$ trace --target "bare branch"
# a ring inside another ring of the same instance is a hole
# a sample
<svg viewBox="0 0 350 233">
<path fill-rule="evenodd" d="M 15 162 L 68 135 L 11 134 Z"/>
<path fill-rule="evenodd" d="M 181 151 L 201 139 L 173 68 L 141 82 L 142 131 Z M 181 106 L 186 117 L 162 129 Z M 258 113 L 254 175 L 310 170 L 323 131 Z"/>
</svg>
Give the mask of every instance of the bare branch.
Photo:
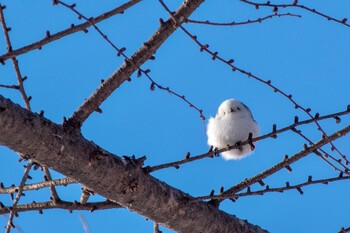
<svg viewBox="0 0 350 233">
<path fill-rule="evenodd" d="M 59 39 L 74 33 L 76 32 L 83 31 L 87 28 L 91 26 L 90 22 L 86 22 L 81 24 L 74 26 L 76 25 L 71 25 L 71 27 L 60 32 L 53 34 L 51 34 L 40 40 L 31 44 L 15 50 L 9 51 L 9 52 L 5 54 L 0 56 L 0 61 L 4 62 L 8 59 L 13 58 L 20 55 L 36 49 L 40 49 L 45 45 L 51 42 Z M 100 15 L 94 18 L 92 18 L 89 20 L 95 24 L 96 24 L 117 14 L 122 14 L 126 10 L 131 7 L 140 2 L 142 0 L 131 0 L 126 3 Z"/>
<path fill-rule="evenodd" d="M 316 150 L 328 143 L 328 141 L 325 137 L 318 142 L 309 147 L 308 147 L 296 154 L 290 157 L 285 158 L 282 162 L 279 163 L 259 174 L 253 177 L 246 179 L 242 182 L 236 185 L 224 192 L 220 195 L 208 196 L 197 198 L 201 200 L 204 199 L 224 199 L 228 198 L 242 190 L 258 182 L 288 166 L 311 153 Z M 339 138 L 344 136 L 350 132 L 350 125 L 342 129 L 329 136 L 328 138 L 333 141 Z"/>
<path fill-rule="evenodd" d="M 59 201 L 55 203 L 53 201 L 36 203 L 36 202 L 31 203 L 27 204 L 19 205 L 15 207 L 4 207 L 0 208 L 0 214 L 4 214 L 9 213 L 12 211 L 15 213 L 31 211 L 35 211 L 36 210 L 40 211 L 41 214 L 43 210 L 52 209 L 65 209 L 71 212 L 74 210 L 86 210 L 92 212 L 96 210 L 112 209 L 119 208 L 123 208 L 123 207 L 116 203 L 110 201 L 98 202 L 90 202 L 83 204 L 78 203 L 80 202 L 68 202 L 60 200 L 61 201 Z"/>
<path fill-rule="evenodd" d="M 320 148 L 319 150 L 315 150 L 313 153 L 315 154 L 323 160 L 329 165 L 334 168 L 334 170 L 348 174 L 350 174 L 349 172 L 349 168 L 346 166 L 349 163 L 345 161 L 346 164 L 346 165 L 344 165 L 341 159 L 337 159 L 322 149 Z M 314 143 L 308 138 L 303 134 L 302 134 L 300 130 L 292 129 L 293 131 L 309 142 L 309 145 L 313 145 Z M 334 161 L 333 162 L 338 164 L 344 168 L 344 170 L 342 170 L 335 166 L 334 164 L 327 160 L 327 158 L 329 158 Z M 324 156 L 319 152 L 320 150 L 324 155 Z"/>
<path fill-rule="evenodd" d="M 184 20 L 188 18 L 191 14 L 204 0 L 193 0 L 184 2 L 174 15 L 176 22 L 174 22 L 172 17 L 167 20 L 166 22 L 162 23 L 158 29 L 142 47 L 132 55 L 130 59 L 125 61 L 123 65 L 106 80 L 79 108 L 68 121 L 67 123 L 75 128 L 79 128 L 82 124 L 89 116 L 91 114 L 98 109 L 101 103 L 115 90 L 124 82 L 130 79 L 130 76 L 145 62 L 153 56 L 156 51 L 164 42 L 178 27 Z"/>
<path fill-rule="evenodd" d="M 161 233 L 163 232 L 159 230 L 159 226 L 155 221 L 154 224 L 154 233 Z"/>
<path fill-rule="evenodd" d="M 266 3 L 259 3 L 251 1 L 245 0 L 239 0 L 242 2 L 252 5 L 257 9 L 259 9 L 259 7 L 269 7 L 274 9 L 272 10 L 276 13 L 278 10 L 278 8 L 299 8 L 307 11 L 320 16 L 330 21 L 333 21 L 348 27 L 350 27 L 350 24 L 347 23 L 347 19 L 345 18 L 344 18 L 340 20 L 323 13 L 320 12 L 314 9 L 310 8 L 306 6 L 297 4 L 297 2 L 292 4 L 273 4 L 269 1 Z"/>
<path fill-rule="evenodd" d="M 28 184 L 23 186 L 23 191 L 36 190 L 47 187 L 56 186 L 65 186 L 69 184 L 73 184 L 78 183 L 73 179 L 68 177 L 68 178 L 59 179 L 55 180 L 50 180 L 33 184 Z M 12 186 L 14 187 L 3 188 L 5 187 L 0 187 L 0 194 L 11 194 L 18 192 L 19 188 L 18 186 Z"/>
<path fill-rule="evenodd" d="M 18 191 L 17 195 L 10 210 L 10 215 L 8 221 L 8 223 L 5 230 L 6 233 L 9 233 L 11 228 L 15 228 L 15 226 L 13 223 L 13 219 L 15 215 L 15 213 L 13 210 L 17 205 L 22 195 L 23 191 L 23 187 L 28 178 L 29 174 L 30 171 L 32 166 L 32 162 L 29 162 L 25 169 L 25 172 L 22 178 Z"/>
<path fill-rule="evenodd" d="M 285 17 L 283 16 L 292 17 L 296 17 L 301 18 L 301 16 L 296 14 L 287 13 L 283 14 L 279 14 L 275 13 L 276 14 L 273 14 L 263 17 L 253 20 L 249 20 L 241 22 L 237 22 L 233 21 L 229 23 L 210 22 L 209 20 L 205 21 L 193 20 L 189 19 L 185 22 L 188 23 L 201 24 L 215 26 L 235 26 L 251 24 L 257 23 L 261 23 L 266 20 L 269 19 L 276 17 Z"/>
<path fill-rule="evenodd" d="M 218 52 L 214 52 L 210 50 L 208 44 L 203 44 L 196 38 L 198 37 L 193 35 L 182 26 L 179 26 L 185 33 L 187 35 L 200 47 L 200 51 L 202 52 L 204 51 L 212 56 L 212 60 L 218 60 L 231 67 L 232 71 L 238 71 L 243 74 L 247 76 L 248 78 L 252 78 L 265 85 L 269 87 L 275 92 L 280 94 L 284 97 L 288 99 L 295 107 L 295 109 L 301 109 L 305 113 L 312 119 L 317 118 L 317 113 L 314 117 L 311 113 L 311 108 L 306 108 L 299 104 L 296 101 L 291 94 L 288 94 L 284 91 L 280 89 L 276 86 L 272 84 L 271 80 L 266 81 L 259 77 L 245 70 L 233 65 L 234 59 L 227 60 L 218 55 Z M 345 155 L 341 152 L 338 149 L 331 141 L 328 142 L 332 145 L 332 150 L 335 150 L 348 164 L 349 162 Z M 318 122 L 318 120 L 314 121 L 316 125 L 318 130 L 322 133 L 323 137 L 328 138 L 326 133 Z M 164 5 L 167 11 L 171 14 L 170 10 Z"/>
<path fill-rule="evenodd" d="M 17 85 L 6 85 L 0 84 L 1 89 L 2 88 L 5 88 L 19 90 L 19 86 Z"/>
<path fill-rule="evenodd" d="M 51 197 L 53 202 L 56 202 L 60 200 L 59 196 L 58 195 L 54 185 L 50 185 Z M 52 181 L 52 179 L 49 169 L 45 166 L 43 166 L 43 170 L 45 175 L 45 181 Z"/>
<path fill-rule="evenodd" d="M 298 190 L 299 194 L 304 194 L 300 192 L 300 191 L 302 187 L 318 184 L 323 184 L 327 185 L 328 183 L 346 180 L 350 179 L 350 176 L 340 176 L 324 179 L 314 180 L 313 181 L 311 176 L 310 175 L 307 182 L 306 182 L 295 185 L 290 185 L 289 182 L 286 182 L 286 186 L 277 188 L 272 188 L 268 186 L 264 189 L 256 191 L 251 191 L 249 188 L 249 191 L 243 192 L 237 194 L 233 194 L 230 198 L 236 199 L 240 197 L 250 196 L 257 195 L 262 195 L 266 193 L 275 192 L 279 192 L 281 193 L 285 191 L 294 190 Z"/>
<path fill-rule="evenodd" d="M 25 79 L 22 75 L 20 71 L 18 60 L 17 61 L 16 57 L 12 57 L 11 59 L 14 67 L 17 78 L 18 84 L 18 90 L 19 90 L 21 94 L 26 107 L 29 110 L 31 110 L 30 103 L 29 104 L 30 98 L 31 97 L 28 97 L 24 88 L 24 86 L 23 82 Z M 4 10 L 3 5 L 2 7 L 0 3 L 0 19 L 5 37 L 6 42 L 7 46 L 7 50 L 8 52 L 12 52 L 12 47 L 10 38 L 9 33 L 10 29 L 6 24 L 3 11 Z M 1 63 L 1 59 L 0 57 L 0 61 Z"/>
<path fill-rule="evenodd" d="M 183 164 L 198 160 L 205 158 L 212 158 L 219 153 L 233 149 L 236 149 L 240 146 L 233 145 L 219 150 L 210 150 L 209 152 L 195 156 L 191 157 L 189 153 L 184 159 L 176 161 L 162 164 L 153 166 L 148 166 L 144 168 L 146 172 L 152 172 L 163 169 L 172 167 L 179 168 Z M 251 139 L 252 143 L 258 141 L 271 137 L 276 138 L 278 134 L 291 130 L 298 126 L 312 123 L 316 121 L 319 121 L 337 117 L 344 115 L 350 114 L 350 107 L 346 107 L 348 108 L 344 111 L 339 112 L 322 116 L 315 118 L 302 121 L 294 121 L 294 123 L 286 127 L 279 129 L 273 129 L 270 133 Z M 239 145 L 244 145 L 249 144 L 249 139 Z"/>
<path fill-rule="evenodd" d="M 121 48 L 115 45 L 101 29 L 95 25 L 92 21 L 77 10 L 75 5 L 69 5 L 61 1 L 57 1 L 57 3 L 62 5 L 71 10 L 79 16 L 79 17 L 84 19 L 88 21 L 93 27 L 110 46 L 117 52 L 117 56 L 122 56 L 125 60 L 125 61 L 130 63 L 133 65 L 138 67 L 138 70 L 137 77 L 141 77 L 143 73 L 148 79 L 151 83 L 150 90 L 153 91 L 156 87 L 164 91 L 166 91 L 170 94 L 175 96 L 181 99 L 186 103 L 192 108 L 193 108 L 200 114 L 200 118 L 204 121 L 205 120 L 205 116 L 203 115 L 203 111 L 197 107 L 188 100 L 186 99 L 184 95 L 181 95 L 172 90 L 168 87 L 164 87 L 156 82 L 154 80 L 150 75 L 150 69 L 145 70 L 133 63 L 133 61 L 124 53 L 126 49 L 125 47 Z M 150 59 L 154 59 L 156 58 L 152 55 Z M 130 78 L 129 81 L 131 80 Z"/>
</svg>

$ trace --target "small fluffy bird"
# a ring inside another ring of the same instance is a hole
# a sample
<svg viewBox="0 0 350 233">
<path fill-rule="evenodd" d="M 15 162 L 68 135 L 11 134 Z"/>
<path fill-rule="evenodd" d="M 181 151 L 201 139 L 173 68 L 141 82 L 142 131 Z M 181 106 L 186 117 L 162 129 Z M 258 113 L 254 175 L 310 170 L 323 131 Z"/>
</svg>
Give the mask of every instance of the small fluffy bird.
<svg viewBox="0 0 350 233">
<path fill-rule="evenodd" d="M 209 120 L 207 127 L 208 145 L 220 149 L 227 147 L 229 145 L 231 146 L 247 140 L 249 136 L 249 133 L 252 133 L 252 138 L 257 137 L 259 133 L 259 129 L 257 124 L 253 117 L 251 112 L 249 108 L 241 102 L 234 99 L 228 99 L 223 102 L 219 107 L 215 118 L 211 117 Z M 227 160 L 235 159 L 235 160 L 243 158 L 252 152 L 250 144 L 247 144 L 237 149 L 233 149 L 222 153 L 223 158 Z"/>
</svg>

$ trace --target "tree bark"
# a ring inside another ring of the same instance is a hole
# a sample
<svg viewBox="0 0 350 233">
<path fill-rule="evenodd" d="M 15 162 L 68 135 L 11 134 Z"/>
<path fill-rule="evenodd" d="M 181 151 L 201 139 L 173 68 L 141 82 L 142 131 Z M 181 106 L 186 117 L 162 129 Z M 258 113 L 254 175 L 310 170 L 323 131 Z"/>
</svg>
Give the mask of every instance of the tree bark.
<svg viewBox="0 0 350 233">
<path fill-rule="evenodd" d="M 92 142 L 87 140 L 79 133 L 69 132 L 62 126 L 58 125 L 39 115 L 29 111 L 0 96 L 0 144 L 27 156 L 34 161 L 51 168 L 83 184 L 95 192 L 135 212 L 153 220 L 158 223 L 179 232 L 206 232 L 210 233 L 221 232 L 267 232 L 258 227 L 224 212 L 205 202 L 196 201 L 189 195 L 158 180 L 150 175 L 144 173 L 141 167 L 131 159 L 119 157 L 101 148 Z"/>
</svg>

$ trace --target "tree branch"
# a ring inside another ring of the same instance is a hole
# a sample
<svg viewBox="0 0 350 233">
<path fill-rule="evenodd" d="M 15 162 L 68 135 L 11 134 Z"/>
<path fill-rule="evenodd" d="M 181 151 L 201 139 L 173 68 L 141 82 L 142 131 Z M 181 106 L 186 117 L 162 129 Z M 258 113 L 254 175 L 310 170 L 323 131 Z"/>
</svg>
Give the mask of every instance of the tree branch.
<svg viewBox="0 0 350 233">
<path fill-rule="evenodd" d="M 277 135 L 284 132 L 292 130 L 293 132 L 295 129 L 295 127 L 303 125 L 312 123 L 316 121 L 326 120 L 327 119 L 332 118 L 336 119 L 336 122 L 341 121 L 340 116 L 346 115 L 350 113 L 350 104 L 345 111 L 338 112 L 330 114 L 323 116 L 319 116 L 316 118 L 300 121 L 297 116 L 294 119 L 294 123 L 288 126 L 278 129 L 275 124 L 271 132 L 261 136 L 252 139 L 251 142 L 256 142 L 268 138 L 272 137 L 273 138 L 277 138 Z M 158 165 L 152 166 L 148 166 L 144 168 L 145 171 L 150 173 L 159 170 L 171 167 L 179 168 L 183 164 L 202 159 L 207 158 L 212 158 L 219 153 L 232 149 L 236 149 L 240 146 L 233 145 L 226 148 L 221 149 L 216 151 L 212 150 L 206 153 L 194 156 L 191 156 L 190 152 L 188 152 L 185 158 L 179 160 Z M 247 140 L 240 144 L 241 146 L 251 143 Z"/>
<path fill-rule="evenodd" d="M 55 170 L 83 184 L 89 189 L 102 196 L 171 229 L 182 232 L 265 232 L 260 228 L 248 223 L 224 212 L 205 202 L 195 201 L 193 197 L 160 181 L 153 177 L 144 173 L 142 169 L 131 159 L 118 157 L 87 140 L 79 133 L 67 133 L 65 128 L 50 121 L 42 116 L 33 113 L 0 96 L 0 144 L 21 153 L 25 153 L 31 160 Z"/>
<path fill-rule="evenodd" d="M 265 189 L 255 191 L 251 191 L 250 188 L 248 191 L 236 194 L 229 198 L 233 198 L 236 199 L 240 197 L 258 195 L 262 195 L 266 193 L 275 192 L 279 192 L 281 193 L 285 191 L 292 190 L 297 190 L 300 194 L 304 194 L 301 188 L 306 186 L 318 184 L 322 184 L 326 185 L 331 182 L 335 182 L 350 179 L 350 176 L 344 176 L 340 176 L 323 179 L 316 180 L 312 180 L 312 176 L 309 176 L 308 181 L 298 184 L 294 185 L 290 185 L 289 182 L 286 182 L 286 186 L 282 187 L 274 188 L 272 188 L 267 185 Z"/>
<path fill-rule="evenodd" d="M 77 202 L 70 202 L 60 200 L 60 201 L 56 202 L 56 203 L 52 201 L 36 203 L 37 202 L 30 203 L 28 204 L 18 205 L 14 207 L 0 207 L 0 214 L 6 214 L 12 212 L 16 213 L 30 211 L 38 210 L 41 214 L 42 210 L 49 209 L 67 209 L 70 213 L 74 210 L 87 210 L 91 212 L 98 210 L 110 209 L 119 208 L 123 208 L 123 207 L 116 203 L 110 202 L 112 201 L 96 202 L 91 202 L 83 204 L 81 204 Z"/>
<path fill-rule="evenodd" d="M 234 21 L 227 23 L 216 22 L 212 22 L 208 20 L 204 21 L 196 20 L 192 20 L 190 19 L 186 20 L 186 23 L 200 24 L 214 26 L 235 26 L 251 24 L 257 23 L 261 23 L 266 20 L 269 19 L 271 19 L 275 17 L 285 17 L 283 16 L 292 17 L 296 17 L 301 18 L 301 16 L 300 15 L 288 13 L 280 14 L 275 13 L 275 14 L 268 15 L 264 17 L 261 17 L 257 19 L 252 20 L 248 20 L 240 22 L 236 22 Z"/>
<path fill-rule="evenodd" d="M 286 167 L 313 152 L 323 146 L 329 143 L 329 140 L 333 141 L 339 138 L 344 136 L 350 132 L 350 124 L 344 128 L 325 138 L 322 139 L 318 142 L 310 146 L 290 157 L 286 157 L 283 161 L 279 163 L 259 174 L 255 176 L 245 180 L 242 182 L 236 185 L 219 195 L 212 196 L 212 195 L 204 197 L 198 199 L 208 199 L 206 198 L 215 199 L 220 199 L 220 200 L 231 197 L 231 196 L 255 183 L 256 183 Z"/>
<path fill-rule="evenodd" d="M 31 110 L 30 104 L 29 102 L 31 98 L 32 97 L 28 97 L 24 88 L 24 82 L 25 78 L 23 77 L 22 76 L 19 66 L 18 59 L 17 61 L 16 57 L 13 57 L 11 58 L 14 68 L 17 77 L 18 85 L 18 89 L 22 96 L 22 97 L 27 109 L 30 110 Z M 8 52 L 12 52 L 12 46 L 9 34 L 9 32 L 11 29 L 7 26 L 4 15 L 3 10 L 4 10 L 3 5 L 2 7 L 0 3 L 0 21 L 2 25 L 3 30 L 7 46 L 7 50 Z M 1 58 L 0 61 L 1 63 Z"/>
<path fill-rule="evenodd" d="M 178 10 L 165 22 L 161 21 L 161 25 L 158 29 L 142 47 L 132 55 L 130 59 L 126 59 L 123 65 L 109 77 L 106 81 L 102 83 L 92 95 L 87 99 L 84 102 L 68 121 L 66 125 L 69 125 L 75 128 L 79 128 L 83 123 L 93 112 L 97 110 L 102 102 L 115 90 L 124 82 L 130 79 L 130 76 L 144 63 L 151 58 L 156 51 L 165 41 L 179 26 L 186 19 L 195 11 L 204 0 L 189 0 L 184 2 Z"/>
<path fill-rule="evenodd" d="M 294 7 L 295 8 L 299 8 L 307 11 L 320 16 L 330 21 L 334 21 L 335 22 L 343 25 L 347 27 L 350 27 L 350 24 L 347 23 L 347 18 L 344 18 L 340 20 L 323 13 L 309 7 L 303 5 L 299 5 L 297 0 L 294 0 L 294 3 L 290 4 L 273 4 L 269 1 L 268 1 L 265 3 L 259 3 L 251 1 L 245 0 L 239 0 L 242 2 L 255 6 L 256 9 L 259 9 L 259 7 L 269 7 L 274 9 L 272 10 L 276 13 L 278 12 L 278 8 L 290 8 Z"/>
<path fill-rule="evenodd" d="M 73 33 L 86 30 L 88 27 L 92 26 L 90 22 L 85 22 L 83 23 L 78 25 L 74 25 L 72 24 L 70 28 L 67 29 L 57 33 L 47 36 L 44 38 L 38 41 L 18 49 L 10 51 L 5 54 L 0 56 L 0 61 L 3 62 L 7 60 L 28 52 L 36 49 L 40 49 L 45 45 L 53 41 L 57 40 Z M 117 14 L 121 14 L 126 10 L 141 1 L 142 0 L 132 0 L 128 2 L 111 10 L 111 11 L 106 12 L 94 18 L 90 18 L 92 23 L 96 24 Z"/>
<path fill-rule="evenodd" d="M 219 56 L 217 51 L 215 52 L 211 51 L 208 44 L 204 44 L 200 42 L 197 38 L 197 36 L 193 35 L 187 30 L 184 27 L 180 25 L 180 29 L 187 35 L 200 47 L 200 51 L 202 52 L 204 51 L 212 56 L 212 60 L 218 60 L 222 62 L 232 68 L 232 71 L 238 71 L 243 74 L 247 76 L 248 78 L 252 78 L 263 84 L 268 86 L 273 89 L 274 92 L 278 93 L 288 99 L 292 103 L 293 103 L 296 109 L 300 109 L 305 113 L 312 119 L 319 117 L 317 112 L 314 117 L 311 113 L 311 108 L 306 108 L 301 105 L 295 100 L 291 94 L 288 94 L 284 91 L 280 89 L 276 86 L 272 84 L 271 80 L 265 80 L 245 70 L 233 65 L 234 59 L 229 60 Z M 328 140 L 332 147 L 332 150 L 335 150 L 348 164 L 349 162 L 345 155 L 333 144 L 331 140 Z M 319 121 L 314 121 L 317 128 L 322 134 L 323 137 L 328 138 L 326 133 L 318 122 Z M 169 14 L 172 14 L 166 5 L 162 4 Z"/>
<path fill-rule="evenodd" d="M 23 191 L 33 190 L 37 190 L 42 188 L 54 186 L 65 186 L 69 184 L 73 184 L 78 183 L 73 179 L 68 177 L 66 178 L 54 180 L 50 180 L 32 184 L 27 184 L 23 186 Z M 19 186 L 7 187 L 9 188 L 2 187 L 2 183 L 1 182 L 0 189 L 0 194 L 9 194 L 18 192 L 19 188 Z"/>
<path fill-rule="evenodd" d="M 8 210 L 10 210 L 10 215 L 8 221 L 8 223 L 5 230 L 6 233 L 9 233 L 11 228 L 15 228 L 15 226 L 13 223 L 13 219 L 15 215 L 15 213 L 13 210 L 14 207 L 15 209 L 22 195 L 23 191 L 23 187 L 28 178 L 29 174 L 30 171 L 33 163 L 32 162 L 28 162 L 30 163 L 26 166 L 25 171 L 20 184 L 17 195 L 14 201 L 12 207 Z"/>
</svg>

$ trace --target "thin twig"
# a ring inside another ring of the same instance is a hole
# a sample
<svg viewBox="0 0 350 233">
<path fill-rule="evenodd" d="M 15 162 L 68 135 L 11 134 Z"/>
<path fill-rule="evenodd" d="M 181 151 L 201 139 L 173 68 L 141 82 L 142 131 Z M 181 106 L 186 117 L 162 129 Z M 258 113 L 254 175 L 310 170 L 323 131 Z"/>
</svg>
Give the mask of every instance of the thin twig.
<svg viewBox="0 0 350 233">
<path fill-rule="evenodd" d="M 15 225 L 13 223 L 13 219 L 15 215 L 15 213 L 13 210 L 17 205 L 21 197 L 23 192 L 23 188 L 27 180 L 32 166 L 32 162 L 30 161 L 27 165 L 19 187 L 17 195 L 14 201 L 10 211 L 10 215 L 8 221 L 5 232 L 8 233 L 10 232 L 11 227 L 15 229 Z"/>
<path fill-rule="evenodd" d="M 306 186 L 318 184 L 323 184 L 327 185 L 328 183 L 350 179 L 350 176 L 340 176 L 324 179 L 314 180 L 313 181 L 311 176 L 309 176 L 308 181 L 295 185 L 290 185 L 288 181 L 284 187 L 272 188 L 268 186 L 264 189 L 253 191 L 252 192 L 250 188 L 248 191 L 239 193 L 233 194 L 229 196 L 222 197 L 222 199 L 228 199 L 226 198 L 235 199 L 242 197 L 257 195 L 262 195 L 266 193 L 278 192 L 281 193 L 285 191 L 292 190 L 298 190 L 299 194 L 303 194 L 303 192 L 301 188 Z M 215 196 L 211 196 L 210 195 L 206 196 L 196 197 L 195 199 L 199 200 L 214 199 L 220 199 L 220 195 Z"/>
<path fill-rule="evenodd" d="M 19 90 L 19 86 L 17 85 L 6 85 L 0 84 L 1 89 L 2 88 L 5 88 Z"/>
<path fill-rule="evenodd" d="M 314 151 L 314 155 L 315 154 L 323 160 L 329 165 L 334 168 L 334 170 L 348 174 L 350 174 L 349 172 L 349 168 L 341 162 L 341 159 L 337 159 L 322 149 L 320 147 L 319 151 L 317 150 Z M 301 132 L 300 130 L 292 129 L 292 131 L 296 133 L 304 139 L 309 142 L 309 145 L 313 145 L 314 143 L 302 133 Z M 327 158 L 330 158 L 334 162 L 338 164 L 344 168 L 344 170 L 342 170 L 335 166 L 334 164 L 327 160 Z M 324 155 L 324 156 L 319 152 L 320 150 Z"/>
<path fill-rule="evenodd" d="M 306 6 L 297 4 L 297 1 L 294 2 L 296 3 L 290 4 L 273 4 L 269 1 L 266 2 L 268 3 L 257 3 L 252 1 L 244 0 L 239 0 L 242 2 L 252 5 L 257 9 L 262 6 L 263 7 L 269 7 L 273 8 L 273 11 L 276 12 L 278 11 L 278 8 L 299 8 L 307 11 L 320 16 L 330 21 L 333 21 L 341 24 L 345 26 L 350 27 L 350 24 L 347 23 L 347 19 L 345 18 L 339 20 L 326 14 L 320 12 L 314 9 L 310 8 Z"/>
<path fill-rule="evenodd" d="M 50 190 L 52 198 L 52 200 L 54 203 L 60 200 L 60 199 L 58 195 L 54 185 L 50 185 Z M 52 181 L 52 179 L 49 169 L 45 166 L 43 166 L 43 170 L 45 175 L 45 180 L 50 181 Z"/>
<path fill-rule="evenodd" d="M 23 83 L 24 79 L 21 74 L 19 66 L 18 61 L 15 56 L 11 58 L 14 67 L 17 78 L 18 84 L 18 89 L 20 92 L 24 101 L 25 105 L 28 110 L 31 110 L 30 103 L 29 104 L 30 99 L 27 95 L 25 89 L 24 90 L 24 85 Z M 0 19 L 2 26 L 6 42 L 7 46 L 7 51 L 10 52 L 12 51 L 12 47 L 11 42 L 9 35 L 9 32 L 10 30 L 6 24 L 6 22 L 4 16 L 4 12 L 3 14 L 4 7 L 0 5 Z"/>
<path fill-rule="evenodd" d="M 69 202 L 60 200 L 59 202 L 54 203 L 53 201 L 45 202 L 41 202 L 35 203 L 37 202 L 30 203 L 28 204 L 18 205 L 15 207 L 6 207 L 0 208 L 0 214 L 4 214 L 9 213 L 12 211 L 15 213 L 31 211 L 38 210 L 42 213 L 42 210 L 49 209 L 65 209 L 70 211 L 71 212 L 74 210 L 87 210 L 91 212 L 95 211 L 96 210 L 113 209 L 118 208 L 123 208 L 123 207 L 116 203 L 110 201 L 98 202 L 90 202 L 83 204 L 78 203 L 80 202 Z"/>
<path fill-rule="evenodd" d="M 23 191 L 34 190 L 38 190 L 46 187 L 57 186 L 65 186 L 70 184 L 74 184 L 78 183 L 73 179 L 68 177 L 66 178 L 54 180 L 50 180 L 32 184 L 28 184 L 23 186 Z M 12 186 L 7 188 L 1 187 L 0 188 L 0 194 L 11 194 L 16 193 L 19 189 L 19 187 L 17 186 Z"/>
<path fill-rule="evenodd" d="M 86 218 L 81 214 L 79 214 L 79 217 L 83 226 L 85 233 L 89 233 L 91 232 L 89 226 L 88 226 Z"/>
<path fill-rule="evenodd" d="M 285 17 L 283 16 L 296 17 L 301 18 L 301 15 L 294 14 L 290 13 L 280 14 L 275 13 L 264 17 L 253 20 L 249 20 L 240 22 L 235 22 L 235 21 L 228 23 L 226 23 L 212 22 L 208 20 L 204 21 L 195 20 L 187 19 L 186 22 L 187 23 L 201 24 L 215 26 L 235 26 L 251 24 L 257 23 L 261 23 L 266 20 L 269 19 L 276 17 Z"/>
</svg>

